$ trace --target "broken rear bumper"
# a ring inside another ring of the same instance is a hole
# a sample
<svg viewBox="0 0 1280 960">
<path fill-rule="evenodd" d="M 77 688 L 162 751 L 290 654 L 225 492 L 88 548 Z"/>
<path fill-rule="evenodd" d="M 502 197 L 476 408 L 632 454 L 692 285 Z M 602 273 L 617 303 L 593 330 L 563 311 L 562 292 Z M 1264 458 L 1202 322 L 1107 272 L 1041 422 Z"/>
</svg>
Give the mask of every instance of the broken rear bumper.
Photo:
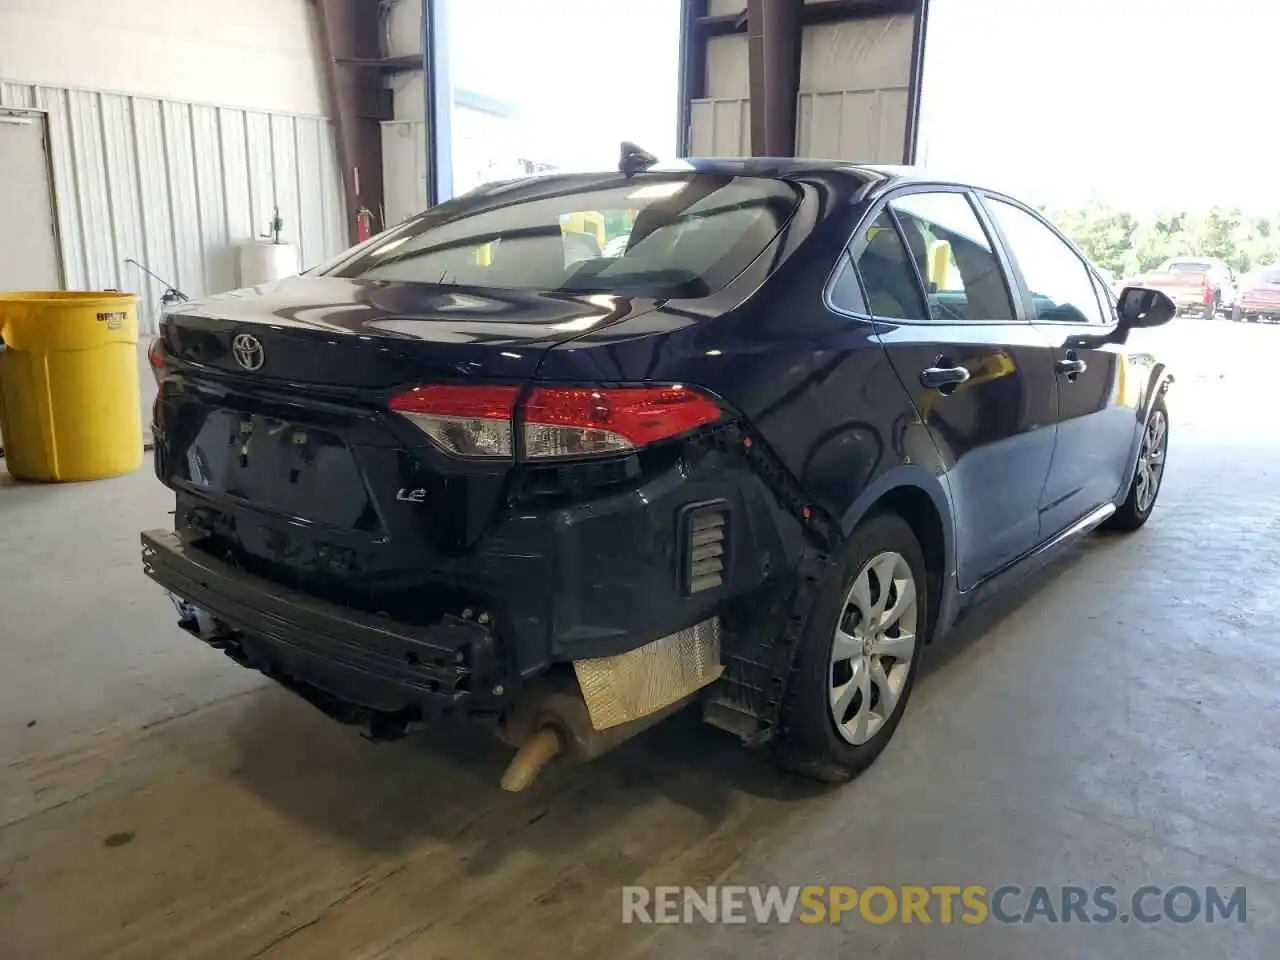
<svg viewBox="0 0 1280 960">
<path fill-rule="evenodd" d="M 488 625 L 449 616 L 430 626 L 412 626 L 342 607 L 280 586 L 240 570 L 184 542 L 177 534 L 155 529 L 141 534 L 144 572 L 179 600 L 180 625 L 203 641 L 286 685 L 335 718 L 348 722 L 403 723 L 428 719 L 472 700 L 487 701 L 494 695 L 487 685 L 493 666 L 493 638 Z"/>
</svg>

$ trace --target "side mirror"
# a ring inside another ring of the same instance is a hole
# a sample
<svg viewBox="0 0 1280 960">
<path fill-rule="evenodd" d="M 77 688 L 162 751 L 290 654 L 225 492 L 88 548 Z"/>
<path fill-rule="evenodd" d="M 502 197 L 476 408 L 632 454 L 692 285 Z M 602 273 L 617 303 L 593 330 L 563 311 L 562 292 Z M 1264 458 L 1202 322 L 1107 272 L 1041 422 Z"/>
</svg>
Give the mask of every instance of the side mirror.
<svg viewBox="0 0 1280 960">
<path fill-rule="evenodd" d="M 1129 329 L 1156 327 L 1168 323 L 1176 314 L 1176 304 L 1168 295 L 1160 291 L 1146 288 L 1129 286 L 1123 289 L 1118 299 L 1119 324 L 1122 328 Z"/>
</svg>

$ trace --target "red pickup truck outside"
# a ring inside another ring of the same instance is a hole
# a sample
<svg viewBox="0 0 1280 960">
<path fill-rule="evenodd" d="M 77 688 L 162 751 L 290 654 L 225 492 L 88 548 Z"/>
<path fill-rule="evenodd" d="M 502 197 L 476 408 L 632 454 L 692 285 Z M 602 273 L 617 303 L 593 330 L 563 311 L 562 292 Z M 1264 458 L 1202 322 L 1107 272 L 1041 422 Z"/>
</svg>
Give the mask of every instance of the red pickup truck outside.
<svg viewBox="0 0 1280 960">
<path fill-rule="evenodd" d="M 1241 279 L 1239 295 L 1232 311 L 1232 320 L 1245 320 L 1253 322 L 1280 322 L 1280 264 L 1256 268 Z"/>
<path fill-rule="evenodd" d="M 1156 289 L 1169 295 L 1176 303 L 1179 313 L 1200 313 L 1205 319 L 1213 319 L 1219 312 L 1232 310 L 1236 299 L 1233 274 L 1230 267 L 1223 261 L 1211 258 L 1176 258 L 1167 261 L 1157 270 L 1142 274 L 1129 280 L 1126 285 Z"/>
</svg>

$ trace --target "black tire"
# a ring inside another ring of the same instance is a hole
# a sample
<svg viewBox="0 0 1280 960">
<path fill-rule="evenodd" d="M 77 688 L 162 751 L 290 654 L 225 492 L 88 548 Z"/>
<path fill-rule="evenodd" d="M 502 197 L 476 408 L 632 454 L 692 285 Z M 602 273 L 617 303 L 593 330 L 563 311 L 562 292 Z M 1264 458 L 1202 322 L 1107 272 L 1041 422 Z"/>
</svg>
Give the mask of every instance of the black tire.
<svg viewBox="0 0 1280 960">
<path fill-rule="evenodd" d="M 881 513 L 864 520 L 844 544 L 815 600 L 792 669 L 778 730 L 771 744 L 772 758 L 782 767 L 811 779 L 832 783 L 846 782 L 873 763 L 893 736 L 914 687 L 922 651 L 932 624 L 932 604 L 926 567 L 921 548 L 909 525 L 895 513 Z M 906 562 L 916 586 L 916 642 L 902 690 L 888 717 L 866 743 L 854 745 L 838 733 L 830 702 L 833 667 L 831 660 L 836 626 L 846 614 L 845 602 L 855 579 L 869 563 L 887 551 L 899 554 Z"/>
<path fill-rule="evenodd" d="M 1139 471 L 1135 468 L 1135 474 L 1125 499 L 1118 509 L 1103 525 L 1105 529 L 1121 532 L 1132 532 L 1142 527 L 1150 517 L 1156 505 L 1162 485 L 1164 471 L 1162 467 L 1156 486 L 1155 494 L 1144 507 L 1139 505 Z M 1163 449 L 1166 458 L 1168 453 L 1170 429 L 1168 414 L 1164 398 L 1160 397 L 1156 401 L 1144 427 L 1144 435 L 1157 414 L 1163 416 L 1165 425 Z M 1140 445 L 1138 456 L 1142 458 L 1145 446 Z"/>
</svg>

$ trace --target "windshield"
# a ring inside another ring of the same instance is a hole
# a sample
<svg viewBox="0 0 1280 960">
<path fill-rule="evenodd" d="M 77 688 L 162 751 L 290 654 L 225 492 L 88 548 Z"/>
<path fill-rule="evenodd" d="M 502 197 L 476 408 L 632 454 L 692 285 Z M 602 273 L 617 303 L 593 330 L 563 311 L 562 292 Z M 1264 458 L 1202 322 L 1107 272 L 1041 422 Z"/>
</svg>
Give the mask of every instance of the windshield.
<svg viewBox="0 0 1280 960">
<path fill-rule="evenodd" d="M 779 180 L 706 173 L 606 178 L 521 200 L 461 213 L 442 221 L 428 212 L 314 272 L 321 275 L 380 281 L 420 282 L 453 286 L 573 293 L 601 292 L 662 298 L 707 296 L 732 280 L 770 244 L 800 202 L 797 187 Z"/>
</svg>

